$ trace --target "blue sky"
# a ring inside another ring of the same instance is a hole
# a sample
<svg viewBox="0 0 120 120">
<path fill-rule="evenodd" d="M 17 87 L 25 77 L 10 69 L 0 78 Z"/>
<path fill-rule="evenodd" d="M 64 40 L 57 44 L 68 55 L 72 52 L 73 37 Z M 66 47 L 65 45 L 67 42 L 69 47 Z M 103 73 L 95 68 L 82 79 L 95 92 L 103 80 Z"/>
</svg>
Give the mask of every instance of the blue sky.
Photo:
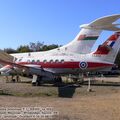
<svg viewBox="0 0 120 120">
<path fill-rule="evenodd" d="M 57 44 L 62 45 L 66 44 L 72 40 L 73 40 L 76 35 L 79 31 L 80 30 L 79 25 L 83 24 L 88 23 L 100 17 L 107 15 L 116 14 L 120 14 L 120 1 L 118 0 L 65 0 L 0 0 L 0 49 L 8 48 L 12 48 L 16 49 L 18 46 L 22 45 L 26 45 L 30 43 L 31 42 L 36 42 L 38 41 L 43 42 L 46 44 Z M 96 46 L 102 42 L 106 40 L 106 38 L 112 33 L 110 32 L 104 32 L 95 45 Z"/>
</svg>

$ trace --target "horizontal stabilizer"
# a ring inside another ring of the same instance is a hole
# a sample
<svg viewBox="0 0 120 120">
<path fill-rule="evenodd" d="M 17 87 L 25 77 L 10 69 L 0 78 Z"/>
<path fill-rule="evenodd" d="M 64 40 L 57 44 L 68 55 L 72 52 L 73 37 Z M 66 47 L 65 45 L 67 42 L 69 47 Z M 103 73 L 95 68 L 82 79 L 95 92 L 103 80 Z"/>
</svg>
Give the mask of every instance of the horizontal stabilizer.
<svg viewBox="0 0 120 120">
<path fill-rule="evenodd" d="M 119 13 L 118 15 L 115 15 L 107 16 L 97 19 L 94 21 L 88 24 L 84 24 L 79 27 L 91 29 L 94 29 L 106 30 L 115 31 L 119 31 L 120 30 L 119 26 L 120 24 L 116 23 L 113 22 L 117 21 L 120 17 Z"/>
</svg>

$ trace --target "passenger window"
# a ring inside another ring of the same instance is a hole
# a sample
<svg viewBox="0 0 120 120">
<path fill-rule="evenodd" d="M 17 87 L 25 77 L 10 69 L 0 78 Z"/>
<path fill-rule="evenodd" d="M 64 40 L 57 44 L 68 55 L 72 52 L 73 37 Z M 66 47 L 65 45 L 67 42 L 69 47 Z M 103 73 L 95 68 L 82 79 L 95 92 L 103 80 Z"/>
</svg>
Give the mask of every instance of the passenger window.
<svg viewBox="0 0 120 120">
<path fill-rule="evenodd" d="M 35 60 L 32 60 L 32 63 L 35 63 Z"/>
<path fill-rule="evenodd" d="M 62 58 L 61 63 L 64 63 L 64 59 L 63 60 Z"/>
<path fill-rule="evenodd" d="M 45 60 L 42 62 L 47 63 L 47 60 Z"/>
<path fill-rule="evenodd" d="M 55 63 L 58 63 L 59 62 L 58 58 L 56 61 L 55 59 Z"/>
<path fill-rule="evenodd" d="M 50 60 L 50 63 L 53 63 L 53 60 Z"/>
<path fill-rule="evenodd" d="M 30 60 L 27 60 L 28 63 L 30 63 Z"/>
<path fill-rule="evenodd" d="M 75 61 L 72 59 L 70 59 L 70 61 Z"/>
<path fill-rule="evenodd" d="M 39 61 L 41 60 L 37 60 L 37 63 L 41 62 Z"/>
</svg>

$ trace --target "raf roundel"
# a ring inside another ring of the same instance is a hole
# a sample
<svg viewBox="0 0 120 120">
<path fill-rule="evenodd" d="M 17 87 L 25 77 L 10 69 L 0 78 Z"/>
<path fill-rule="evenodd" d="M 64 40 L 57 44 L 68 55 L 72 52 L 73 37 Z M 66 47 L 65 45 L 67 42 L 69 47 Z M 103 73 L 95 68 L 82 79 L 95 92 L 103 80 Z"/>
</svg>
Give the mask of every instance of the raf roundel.
<svg viewBox="0 0 120 120">
<path fill-rule="evenodd" d="M 88 66 L 87 62 L 80 62 L 80 68 L 82 69 L 86 69 Z"/>
</svg>

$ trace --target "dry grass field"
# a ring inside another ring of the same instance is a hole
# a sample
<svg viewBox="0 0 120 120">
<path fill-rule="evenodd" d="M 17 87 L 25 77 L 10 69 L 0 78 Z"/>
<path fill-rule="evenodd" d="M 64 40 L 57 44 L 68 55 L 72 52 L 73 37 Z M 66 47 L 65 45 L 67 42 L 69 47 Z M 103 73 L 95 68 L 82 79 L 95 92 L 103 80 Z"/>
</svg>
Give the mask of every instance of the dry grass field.
<svg viewBox="0 0 120 120">
<path fill-rule="evenodd" d="M 110 80 L 109 84 L 97 84 L 93 86 L 91 86 L 92 90 L 92 92 L 87 92 L 87 85 L 81 85 L 80 87 L 72 86 L 67 86 L 57 87 L 49 85 L 46 85 L 37 87 L 33 86 L 32 87 L 30 83 L 6 83 L 3 77 L 0 77 L 0 93 L 1 91 L 0 100 L 0 107 L 52 107 L 59 112 L 59 113 L 58 117 L 50 119 L 51 120 L 120 120 L 120 77 L 112 78 L 102 78 L 105 79 L 103 80 L 108 82 Z M 114 84 L 111 83 L 111 81 L 114 81 Z M 26 78 L 22 78 L 22 79 L 27 80 Z"/>
</svg>

